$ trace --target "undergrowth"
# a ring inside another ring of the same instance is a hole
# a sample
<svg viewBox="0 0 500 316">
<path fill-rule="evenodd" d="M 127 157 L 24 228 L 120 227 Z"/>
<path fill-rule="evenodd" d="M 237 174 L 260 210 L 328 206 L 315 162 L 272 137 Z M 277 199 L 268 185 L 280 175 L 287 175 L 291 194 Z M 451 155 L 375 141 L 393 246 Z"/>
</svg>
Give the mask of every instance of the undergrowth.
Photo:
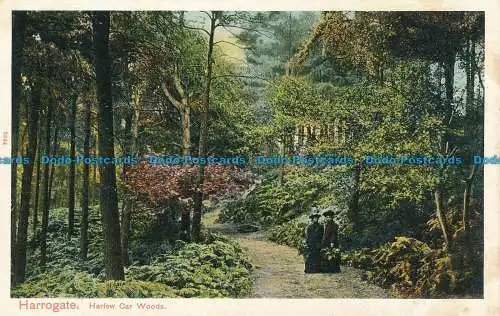
<svg viewBox="0 0 500 316">
<path fill-rule="evenodd" d="M 139 258 L 148 253 L 149 259 L 135 260 L 133 264 L 125 269 L 125 281 L 107 281 L 104 274 L 102 232 L 99 212 L 97 207 L 93 207 L 90 212 L 89 229 L 89 252 L 87 261 L 79 258 L 79 241 L 77 236 L 67 240 L 66 225 L 67 208 L 51 210 L 49 223 L 48 244 L 48 259 L 45 268 L 39 267 L 39 252 L 35 238 L 32 242 L 28 258 L 30 262 L 29 266 L 34 268 L 28 271 L 27 280 L 11 291 L 11 297 L 121 297 L 134 298 L 157 297 L 242 297 L 249 293 L 251 285 L 250 273 L 251 266 L 237 241 L 221 235 L 203 232 L 202 243 L 187 243 L 180 241 L 172 243 L 158 238 L 155 244 L 149 235 L 140 248 L 132 247 L 131 258 Z"/>
</svg>

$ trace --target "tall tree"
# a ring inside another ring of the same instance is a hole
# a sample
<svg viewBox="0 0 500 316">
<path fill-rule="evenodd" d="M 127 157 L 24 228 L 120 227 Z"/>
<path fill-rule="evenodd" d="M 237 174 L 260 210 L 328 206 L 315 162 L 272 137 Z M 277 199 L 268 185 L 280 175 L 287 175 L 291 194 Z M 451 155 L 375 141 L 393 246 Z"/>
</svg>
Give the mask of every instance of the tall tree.
<svg viewBox="0 0 500 316">
<path fill-rule="evenodd" d="M 40 190 L 41 170 L 40 170 L 42 151 L 43 146 L 40 145 L 42 132 L 39 126 L 38 139 L 38 144 L 39 144 L 37 153 L 36 158 L 36 174 L 35 191 L 34 202 L 32 222 L 32 231 L 33 239 L 37 237 L 38 220 L 39 200 Z M 40 126 L 40 121 L 39 124 Z"/>
<path fill-rule="evenodd" d="M 128 140 L 125 153 L 133 157 L 137 155 L 137 143 L 139 119 L 139 107 L 142 95 L 139 88 L 133 92 L 132 103 L 133 101 L 133 106 L 127 119 L 126 130 Z M 131 221 L 134 205 L 134 201 L 130 198 L 126 197 L 124 203 L 121 220 L 121 239 L 123 255 L 123 261 L 124 265 L 128 265 L 130 261 L 128 253 L 130 241 L 130 233 Z M 125 178 L 130 165 L 126 164 L 123 169 L 123 177 Z"/>
<path fill-rule="evenodd" d="M 92 21 L 94 37 L 95 60 L 94 62 L 96 78 L 97 96 L 99 105 L 98 118 L 99 142 L 99 154 L 105 157 L 114 158 L 114 150 L 113 113 L 112 102 L 111 79 L 111 61 L 109 53 L 109 41 L 110 11 L 97 11 L 92 13 Z M 101 167 L 100 200 L 100 205 L 103 219 L 104 229 L 104 239 L 105 247 L 104 251 L 106 279 L 124 280 L 120 233 L 120 229 L 117 194 L 115 167 L 113 164 L 108 164 Z"/>
<path fill-rule="evenodd" d="M 441 107 L 443 129 L 437 132 L 436 138 L 440 140 L 439 145 L 439 154 L 448 157 L 453 155 L 458 149 L 448 141 L 456 132 L 457 111 L 454 98 L 455 92 L 454 86 L 455 80 L 455 65 L 460 48 L 467 42 L 467 32 L 464 32 L 463 23 L 469 14 L 464 12 L 442 12 L 434 14 L 414 13 L 393 13 L 388 16 L 395 31 L 389 36 L 388 45 L 391 53 L 399 57 L 419 57 L 438 63 L 443 69 L 445 97 Z M 443 195 L 447 170 L 439 165 L 436 169 L 437 182 L 434 191 L 434 198 L 436 213 L 443 235 L 445 249 L 450 249 L 451 245 L 451 234 L 445 211 L 445 203 L 443 203 Z M 470 92 L 467 98 L 471 97 Z"/>
<path fill-rule="evenodd" d="M 43 174 L 44 173 L 42 189 L 42 198 L 43 203 L 42 210 L 42 224 L 40 236 L 40 266 L 44 268 L 47 260 L 47 237 L 49 216 L 50 202 L 51 197 L 50 192 L 50 180 L 51 176 L 49 170 L 49 164 L 44 164 L 43 169 L 44 169 Z M 45 147 L 48 153 L 50 149 L 51 131 L 51 124 L 53 109 L 53 100 L 49 99 L 46 124 L 45 128 L 46 132 L 45 137 Z M 55 153 L 55 146 L 57 142 L 57 126 L 54 133 L 54 146 L 51 154 L 54 155 Z"/>
<path fill-rule="evenodd" d="M 48 209 L 50 209 L 52 202 L 52 195 L 53 181 L 55 177 L 55 164 L 52 164 L 50 167 L 48 191 L 46 193 L 49 198 L 48 205 Z M 59 127 L 56 123 L 55 126 L 54 131 L 53 142 L 51 152 L 51 156 L 55 156 L 58 152 L 59 145 L 58 141 L 59 131 Z"/>
<path fill-rule="evenodd" d="M 80 256 L 82 260 L 86 260 L 88 251 L 88 227 L 89 205 L 89 188 L 90 164 L 84 164 L 83 169 L 83 181 L 82 192 L 81 209 L 82 209 L 80 225 Z M 85 127 L 84 136 L 84 157 L 89 157 L 90 155 L 91 122 L 91 103 L 87 100 L 85 104 Z"/>
<path fill-rule="evenodd" d="M 32 87 L 31 103 L 28 108 L 29 112 L 28 129 L 28 142 L 26 152 L 30 163 L 23 165 L 22 185 L 21 200 L 16 244 L 15 249 L 13 284 L 18 284 L 24 281 L 26 269 L 26 258 L 28 223 L 32 184 L 33 166 L 33 162 L 35 159 L 37 148 L 37 126 L 38 124 L 40 111 L 41 89 L 38 82 L 35 82 Z"/>
<path fill-rule="evenodd" d="M 68 201 L 68 238 L 71 238 L 74 229 L 75 215 L 75 181 L 76 167 L 75 163 L 76 149 L 76 134 L 75 127 L 76 123 L 77 101 L 77 97 L 73 96 L 71 103 L 70 117 L 69 121 L 70 125 L 70 156 L 71 160 L 69 172 L 69 178 Z"/>
<path fill-rule="evenodd" d="M 162 88 L 165 95 L 181 114 L 182 130 L 182 156 L 189 156 L 191 152 L 191 106 L 188 94 L 186 90 L 182 85 L 179 74 L 178 75 L 177 68 L 173 75 L 173 81 L 177 92 L 180 97 L 179 101 L 170 93 L 167 85 L 162 81 Z M 181 214 L 181 225 L 180 229 L 181 233 L 180 239 L 187 241 L 190 239 L 189 233 L 191 224 L 190 221 L 191 217 L 190 208 L 184 205 Z"/>
<path fill-rule="evenodd" d="M 199 144 L 198 157 L 204 157 L 206 154 L 206 138 L 208 118 L 208 113 L 210 105 L 210 92 L 212 77 L 214 39 L 215 31 L 222 13 L 218 11 L 214 11 L 210 13 L 210 23 L 208 47 L 207 65 L 207 69 L 205 83 L 205 89 L 203 97 L 203 103 L 201 111 L 199 139 Z M 201 228 L 201 216 L 203 197 L 203 190 L 205 165 L 201 164 L 199 170 L 196 185 L 196 193 L 194 201 L 193 219 L 191 236 L 194 241 L 199 241 Z"/>
<path fill-rule="evenodd" d="M 18 137 L 19 131 L 19 113 L 21 90 L 21 75 L 23 60 L 23 52 L 26 23 L 26 12 L 22 11 L 14 11 L 12 18 L 13 29 L 12 56 L 12 71 L 11 75 L 12 97 L 12 113 L 11 136 L 11 155 L 14 157 L 18 155 L 19 141 Z M 11 244 L 14 245 L 16 241 L 17 215 L 17 163 L 14 159 L 11 169 Z M 11 247 L 11 262 L 14 262 L 14 247 Z"/>
<path fill-rule="evenodd" d="M 180 97 L 180 100 L 175 99 L 164 82 L 162 82 L 162 88 L 165 95 L 169 100 L 181 113 L 182 129 L 183 133 L 182 148 L 182 153 L 184 157 L 190 155 L 191 140 L 190 131 L 190 121 L 191 105 L 189 102 L 188 94 L 183 87 L 179 75 L 176 70 L 173 76 L 173 80 L 176 90 Z"/>
</svg>

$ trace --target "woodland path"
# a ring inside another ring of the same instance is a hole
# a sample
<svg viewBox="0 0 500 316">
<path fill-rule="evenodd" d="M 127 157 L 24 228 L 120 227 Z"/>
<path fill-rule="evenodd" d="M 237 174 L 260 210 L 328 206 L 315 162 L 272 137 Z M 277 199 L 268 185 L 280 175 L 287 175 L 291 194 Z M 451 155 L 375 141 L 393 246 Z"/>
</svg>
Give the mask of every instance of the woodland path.
<svg viewBox="0 0 500 316">
<path fill-rule="evenodd" d="M 264 232 L 242 233 L 237 232 L 235 225 L 228 223 L 217 223 L 219 209 L 204 215 L 203 223 L 208 230 L 228 235 L 236 239 L 245 251 L 254 268 L 253 275 L 253 285 L 250 297 L 259 298 L 390 298 L 386 290 L 361 280 L 361 271 L 355 268 L 343 266 L 340 274 L 305 274 L 303 258 L 296 249 L 266 240 Z"/>
</svg>

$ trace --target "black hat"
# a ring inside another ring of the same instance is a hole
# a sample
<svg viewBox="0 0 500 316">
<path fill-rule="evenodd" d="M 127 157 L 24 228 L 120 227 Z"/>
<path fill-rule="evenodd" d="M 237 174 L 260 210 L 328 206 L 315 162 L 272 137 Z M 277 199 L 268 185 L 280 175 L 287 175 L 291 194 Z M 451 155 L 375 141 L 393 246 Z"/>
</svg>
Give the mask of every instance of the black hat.
<svg viewBox="0 0 500 316">
<path fill-rule="evenodd" d="M 324 216 L 328 216 L 327 217 L 333 216 L 331 217 L 335 216 L 336 213 L 332 210 L 327 210 L 321 214 Z"/>
<path fill-rule="evenodd" d="M 317 218 L 321 216 L 322 215 L 316 212 L 314 212 L 310 214 L 309 217 L 310 218 Z"/>
</svg>

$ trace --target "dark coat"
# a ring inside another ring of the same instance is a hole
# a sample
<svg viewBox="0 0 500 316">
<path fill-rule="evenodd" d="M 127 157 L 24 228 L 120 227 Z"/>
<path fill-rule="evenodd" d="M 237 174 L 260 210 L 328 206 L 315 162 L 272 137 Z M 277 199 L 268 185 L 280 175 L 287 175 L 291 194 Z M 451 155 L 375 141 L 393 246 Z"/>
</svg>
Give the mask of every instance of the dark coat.
<svg viewBox="0 0 500 316">
<path fill-rule="evenodd" d="M 306 229 L 306 246 L 304 250 L 305 268 L 305 273 L 316 273 L 321 272 L 321 243 L 323 236 L 324 230 L 321 224 L 317 222 L 311 222 Z"/>
<path fill-rule="evenodd" d="M 339 226 L 332 220 L 334 219 L 328 219 L 325 223 L 324 228 L 324 232 L 322 240 L 322 248 L 326 248 L 331 246 L 332 244 L 334 248 L 338 248 L 338 234 Z"/>
<path fill-rule="evenodd" d="M 338 235 L 339 227 L 333 219 L 327 219 L 325 223 L 323 236 L 322 241 L 322 248 L 326 249 L 331 248 L 339 248 Z M 322 271 L 326 273 L 336 273 L 340 272 L 340 257 L 333 260 L 327 260 L 326 258 L 322 258 Z"/>
<path fill-rule="evenodd" d="M 322 226 L 319 222 L 310 222 L 306 229 L 306 245 L 309 247 L 321 248 L 321 242 L 323 238 L 324 230 Z"/>
</svg>

